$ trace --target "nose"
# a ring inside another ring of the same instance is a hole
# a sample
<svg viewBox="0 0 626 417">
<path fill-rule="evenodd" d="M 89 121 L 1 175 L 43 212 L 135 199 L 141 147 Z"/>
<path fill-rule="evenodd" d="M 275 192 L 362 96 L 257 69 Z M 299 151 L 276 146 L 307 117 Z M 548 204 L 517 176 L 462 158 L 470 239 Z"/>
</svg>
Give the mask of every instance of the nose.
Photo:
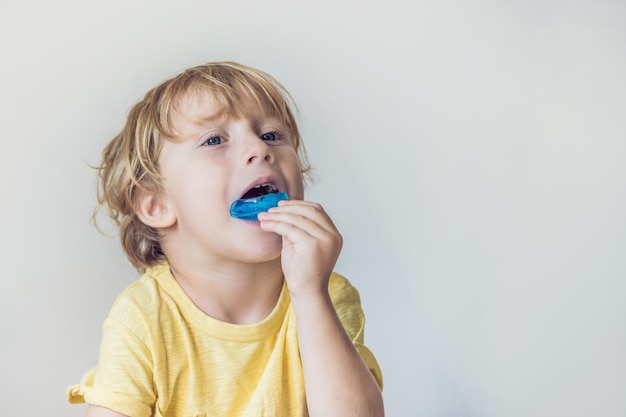
<svg viewBox="0 0 626 417">
<path fill-rule="evenodd" d="M 274 155 L 270 146 L 266 142 L 255 135 L 249 135 L 243 145 L 244 149 L 243 160 L 245 164 L 257 163 L 261 161 L 265 161 L 271 163 L 274 161 Z"/>
</svg>

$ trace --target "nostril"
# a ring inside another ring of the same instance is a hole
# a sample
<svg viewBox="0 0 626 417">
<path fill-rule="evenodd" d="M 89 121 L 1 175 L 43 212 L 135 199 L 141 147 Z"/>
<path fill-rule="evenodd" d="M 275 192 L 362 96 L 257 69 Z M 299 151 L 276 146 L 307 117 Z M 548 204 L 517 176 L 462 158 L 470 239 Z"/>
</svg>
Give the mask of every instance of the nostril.
<svg viewBox="0 0 626 417">
<path fill-rule="evenodd" d="M 262 158 L 260 158 L 261 157 L 255 155 L 251 156 L 247 159 L 248 163 L 250 163 L 257 159 L 261 160 L 262 159 L 265 161 L 270 162 L 272 161 L 272 155 L 268 153 Z"/>
<path fill-rule="evenodd" d="M 264 142 L 259 140 L 248 144 L 249 145 L 244 148 L 242 156 L 245 158 L 246 163 L 251 163 L 255 161 L 259 162 L 263 161 L 268 162 L 272 162 L 274 158 L 272 149 Z"/>
</svg>

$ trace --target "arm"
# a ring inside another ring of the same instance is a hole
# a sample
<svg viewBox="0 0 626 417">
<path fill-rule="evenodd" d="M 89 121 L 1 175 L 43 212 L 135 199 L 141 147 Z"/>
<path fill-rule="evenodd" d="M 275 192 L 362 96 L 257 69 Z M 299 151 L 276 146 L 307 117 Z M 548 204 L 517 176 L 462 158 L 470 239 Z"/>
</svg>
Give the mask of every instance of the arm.
<svg viewBox="0 0 626 417">
<path fill-rule="evenodd" d="M 81 380 L 80 384 L 70 387 L 68 391 L 68 399 L 70 403 L 89 403 L 84 416 L 88 417 L 151 416 L 153 412 L 152 406 L 156 400 L 152 388 L 152 356 L 140 337 L 126 326 L 117 321 L 120 315 L 130 317 L 127 323 L 143 323 L 140 318 L 129 313 L 133 304 L 121 295 L 102 327 L 102 337 L 100 349 L 98 366 L 85 374 Z"/>
<path fill-rule="evenodd" d="M 298 323 L 298 337 L 304 375 L 307 404 L 311 417 L 351 416 L 360 417 L 380 417 L 384 415 L 382 396 L 374 377 L 364 363 L 344 330 L 332 304 L 328 291 L 328 281 L 341 250 L 342 238 L 330 219 L 320 205 L 301 201 L 283 201 L 278 207 L 259 215 L 262 229 L 277 233 L 283 237 L 283 247 L 281 257 L 283 270 Z"/>
<path fill-rule="evenodd" d="M 298 322 L 299 343 L 305 378 L 307 401 L 311 416 L 374 416 L 379 417 L 384 415 L 381 392 L 373 376 L 362 360 L 340 323 L 328 294 L 320 294 L 320 297 L 303 297 L 297 301 L 292 299 Z"/>
</svg>

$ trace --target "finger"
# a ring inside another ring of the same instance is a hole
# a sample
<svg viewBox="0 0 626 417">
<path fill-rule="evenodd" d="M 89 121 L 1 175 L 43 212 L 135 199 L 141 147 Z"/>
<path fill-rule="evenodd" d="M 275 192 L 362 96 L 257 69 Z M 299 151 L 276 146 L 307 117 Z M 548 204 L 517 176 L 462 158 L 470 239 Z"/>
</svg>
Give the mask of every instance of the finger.
<svg viewBox="0 0 626 417">
<path fill-rule="evenodd" d="M 340 233 L 335 229 L 331 231 L 326 230 L 310 219 L 296 215 L 288 214 L 276 214 L 282 219 L 279 221 L 272 220 L 266 221 L 259 214 L 260 226 L 262 230 L 275 232 L 295 245 L 302 245 L 306 247 L 315 246 L 322 248 L 335 248 L 340 249 L 343 245 L 343 239 Z"/>
<path fill-rule="evenodd" d="M 267 218 L 274 220 L 287 219 L 284 217 L 278 217 L 277 214 L 289 214 L 313 221 L 320 227 L 331 233 L 336 233 L 337 231 L 336 227 L 321 205 L 317 203 L 302 201 L 295 201 L 281 201 L 278 207 L 270 209 L 268 213 L 271 215 Z"/>
<path fill-rule="evenodd" d="M 283 213 L 274 213 L 272 214 L 259 214 L 259 221 L 261 226 L 264 230 L 268 230 L 270 228 L 280 234 L 284 234 L 284 231 L 288 231 L 292 228 L 296 228 L 301 230 L 311 237 L 320 238 L 330 233 L 328 231 L 312 220 L 298 215 Z"/>
<path fill-rule="evenodd" d="M 279 210 L 269 213 L 259 214 L 259 219 L 260 223 L 269 222 L 285 223 L 306 231 L 310 235 L 319 238 L 329 234 L 336 234 L 338 233 L 334 227 L 323 216 L 311 215 L 311 213 L 305 213 L 304 215 L 294 212 L 277 211 Z"/>
<path fill-rule="evenodd" d="M 276 221 L 261 221 L 260 226 L 262 230 L 276 233 L 291 242 L 297 244 L 312 240 L 319 240 L 319 237 L 312 235 L 307 231 L 291 223 Z"/>
</svg>

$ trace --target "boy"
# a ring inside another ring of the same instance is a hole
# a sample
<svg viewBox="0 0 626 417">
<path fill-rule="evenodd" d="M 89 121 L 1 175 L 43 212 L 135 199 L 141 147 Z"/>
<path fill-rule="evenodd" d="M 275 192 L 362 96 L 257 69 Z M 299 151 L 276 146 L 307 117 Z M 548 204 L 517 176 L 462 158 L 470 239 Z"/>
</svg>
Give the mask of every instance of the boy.
<svg viewBox="0 0 626 417">
<path fill-rule="evenodd" d="M 309 168 L 286 90 L 268 74 L 236 63 L 222 62 L 193 67 L 152 90 L 131 110 L 124 130 L 105 148 L 99 172 L 99 208 L 106 206 L 119 227 L 123 247 L 132 264 L 146 273 L 119 296 L 104 324 L 98 367 L 87 373 L 80 384 L 68 389 L 69 402 L 89 402 L 86 416 L 307 416 L 318 417 L 383 416 L 381 373 L 375 359 L 363 343 L 364 320 L 357 291 L 333 270 L 343 239 L 320 205 L 303 201 L 303 176 Z M 228 213 L 233 200 L 269 193 L 286 192 L 290 198 L 252 221 L 233 218 Z"/>
</svg>

